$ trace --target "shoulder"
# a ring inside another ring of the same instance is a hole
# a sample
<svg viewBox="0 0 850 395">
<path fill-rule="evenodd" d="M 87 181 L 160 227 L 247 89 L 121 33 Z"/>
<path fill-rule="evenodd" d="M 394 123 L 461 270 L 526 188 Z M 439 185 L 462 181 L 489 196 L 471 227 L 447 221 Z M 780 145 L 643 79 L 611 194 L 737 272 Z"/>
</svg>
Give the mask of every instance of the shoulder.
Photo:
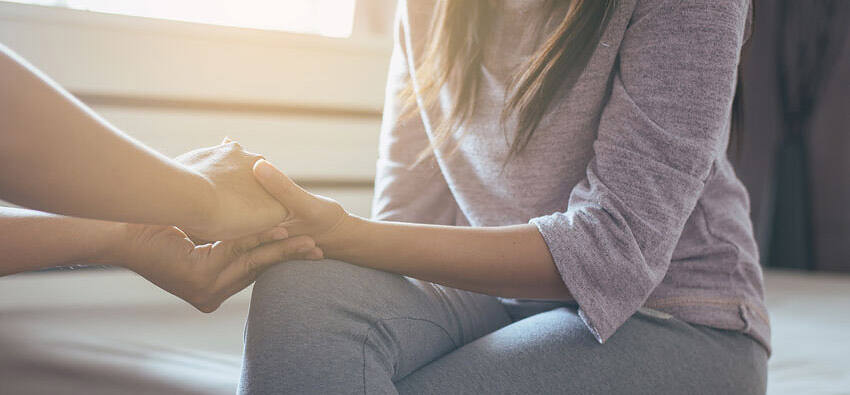
<svg viewBox="0 0 850 395">
<path fill-rule="evenodd" d="M 637 0 L 635 7 L 628 25 L 627 35 L 655 42 L 647 45 L 656 45 L 663 42 L 669 45 L 702 46 L 713 47 L 719 45 L 731 48 L 739 47 L 750 33 L 751 15 L 751 0 Z"/>
<path fill-rule="evenodd" d="M 426 41 L 430 26 L 433 13 L 436 6 L 436 0 L 399 0 L 397 4 L 396 17 L 396 35 L 398 39 L 412 46 L 415 53 L 421 50 L 422 44 Z"/>
<path fill-rule="evenodd" d="M 405 0 L 399 0 L 397 4 L 397 18 L 402 25 L 407 28 L 412 24 L 415 27 L 422 26 L 427 29 L 430 24 L 431 19 L 437 5 L 436 0 L 415 0 L 411 1 Z"/>
<path fill-rule="evenodd" d="M 637 0 L 632 19 L 634 21 L 638 21 L 644 18 L 655 15 L 662 15 L 672 21 L 677 19 L 694 21 L 707 20 L 713 20 L 726 21 L 731 20 L 743 22 L 747 20 L 750 15 L 751 6 L 751 0 Z"/>
</svg>

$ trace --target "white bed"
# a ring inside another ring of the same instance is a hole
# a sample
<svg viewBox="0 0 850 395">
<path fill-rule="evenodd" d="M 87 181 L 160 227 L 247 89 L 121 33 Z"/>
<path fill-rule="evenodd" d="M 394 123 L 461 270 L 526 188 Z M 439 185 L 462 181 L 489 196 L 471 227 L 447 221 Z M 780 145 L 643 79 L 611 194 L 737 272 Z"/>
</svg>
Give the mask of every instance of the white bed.
<svg viewBox="0 0 850 395">
<path fill-rule="evenodd" d="M 120 271 L 87 272 L 76 273 L 32 274 L 0 278 L 0 389 L 0 393 L 31 394 L 39 393 L 90 394 L 135 393 L 165 393 L 232 394 L 237 386 L 243 326 L 249 299 L 249 292 L 240 293 L 212 315 L 197 314 L 187 305 L 175 300 L 131 273 Z M 850 275 L 814 274 L 775 271 L 766 273 L 767 301 L 772 320 L 774 352 L 770 362 L 768 394 L 850 394 Z M 104 301 L 103 295 L 113 296 Z"/>
</svg>

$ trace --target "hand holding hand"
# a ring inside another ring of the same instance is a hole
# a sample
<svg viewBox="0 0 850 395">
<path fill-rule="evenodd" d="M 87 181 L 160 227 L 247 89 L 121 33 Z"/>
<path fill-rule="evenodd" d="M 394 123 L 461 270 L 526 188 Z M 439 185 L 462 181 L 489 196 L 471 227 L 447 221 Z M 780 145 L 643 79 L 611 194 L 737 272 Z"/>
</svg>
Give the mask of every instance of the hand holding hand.
<svg viewBox="0 0 850 395">
<path fill-rule="evenodd" d="M 109 252 L 104 261 L 118 262 L 141 275 L 161 288 L 188 302 L 201 311 L 208 313 L 216 310 L 223 301 L 251 284 L 259 273 L 271 264 L 294 259 L 321 259 L 323 254 L 310 237 L 302 236 L 289 238 L 286 229 L 277 227 L 260 234 L 230 241 L 199 245 L 194 244 L 181 229 L 169 226 L 126 224 L 124 235 Z"/>
<path fill-rule="evenodd" d="M 195 238 L 206 240 L 227 240 L 260 232 L 276 226 L 286 218 L 287 210 L 259 184 L 252 173 L 252 167 L 263 156 L 246 151 L 237 143 L 226 138 L 221 145 L 194 150 L 179 156 L 175 159 L 200 174 L 210 183 L 213 192 L 212 196 L 213 206 L 207 218 L 201 218 L 193 225 L 180 224 L 181 228 Z"/>
<path fill-rule="evenodd" d="M 328 240 L 350 216 L 339 203 L 331 199 L 308 192 L 296 184 L 292 180 L 266 160 L 262 159 L 256 162 L 254 166 L 254 174 L 262 186 L 287 209 L 287 217 L 280 223 L 293 235 L 309 235 L 321 245 L 324 240 Z"/>
</svg>

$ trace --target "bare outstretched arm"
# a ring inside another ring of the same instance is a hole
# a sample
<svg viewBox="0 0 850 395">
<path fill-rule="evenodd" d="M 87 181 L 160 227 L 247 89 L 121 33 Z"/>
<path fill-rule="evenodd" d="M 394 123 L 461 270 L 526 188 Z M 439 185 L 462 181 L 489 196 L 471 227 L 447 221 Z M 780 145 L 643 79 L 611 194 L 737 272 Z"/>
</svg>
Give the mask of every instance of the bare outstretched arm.
<svg viewBox="0 0 850 395">
<path fill-rule="evenodd" d="M 169 225 L 177 225 L 197 236 L 211 240 L 228 239 L 258 232 L 279 223 L 286 211 L 258 185 L 251 174 L 251 166 L 261 156 L 246 152 L 238 144 L 227 141 L 216 147 L 187 154 L 180 160 L 172 160 L 134 140 L 108 123 L 46 76 L 8 49 L 0 44 L 0 187 L 0 198 L 28 208 L 80 217 L 127 222 Z"/>
<path fill-rule="evenodd" d="M 4 235 L 0 247 L 0 276 L 20 272 L 76 263 L 106 264 L 124 267 L 136 272 L 161 288 L 183 299 L 205 313 L 213 311 L 226 299 L 249 285 L 264 268 L 272 264 L 292 259 L 320 259 L 323 252 L 316 247 L 312 239 L 306 236 L 289 237 L 285 228 L 276 227 L 261 233 L 226 242 L 196 245 L 178 228 L 170 226 L 128 224 L 60 216 L 22 209 L 0 208 L 0 234 Z"/>
</svg>

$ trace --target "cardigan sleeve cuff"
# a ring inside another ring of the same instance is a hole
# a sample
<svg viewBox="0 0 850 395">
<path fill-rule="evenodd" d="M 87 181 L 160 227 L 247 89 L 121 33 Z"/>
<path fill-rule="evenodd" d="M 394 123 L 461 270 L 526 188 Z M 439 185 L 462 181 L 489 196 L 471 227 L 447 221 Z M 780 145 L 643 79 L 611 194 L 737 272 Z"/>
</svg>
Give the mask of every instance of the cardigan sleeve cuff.
<svg viewBox="0 0 850 395">
<path fill-rule="evenodd" d="M 642 281 L 630 281 L 622 278 L 616 282 L 611 282 L 612 276 L 616 277 L 614 268 L 609 268 L 612 261 L 598 252 L 607 249 L 597 248 L 600 242 L 576 227 L 575 213 L 554 213 L 554 214 L 533 218 L 529 222 L 537 227 L 548 247 L 563 281 L 579 307 L 578 314 L 590 332 L 599 343 L 606 342 L 626 320 L 634 314 L 644 301 L 640 295 L 644 294 Z"/>
</svg>

